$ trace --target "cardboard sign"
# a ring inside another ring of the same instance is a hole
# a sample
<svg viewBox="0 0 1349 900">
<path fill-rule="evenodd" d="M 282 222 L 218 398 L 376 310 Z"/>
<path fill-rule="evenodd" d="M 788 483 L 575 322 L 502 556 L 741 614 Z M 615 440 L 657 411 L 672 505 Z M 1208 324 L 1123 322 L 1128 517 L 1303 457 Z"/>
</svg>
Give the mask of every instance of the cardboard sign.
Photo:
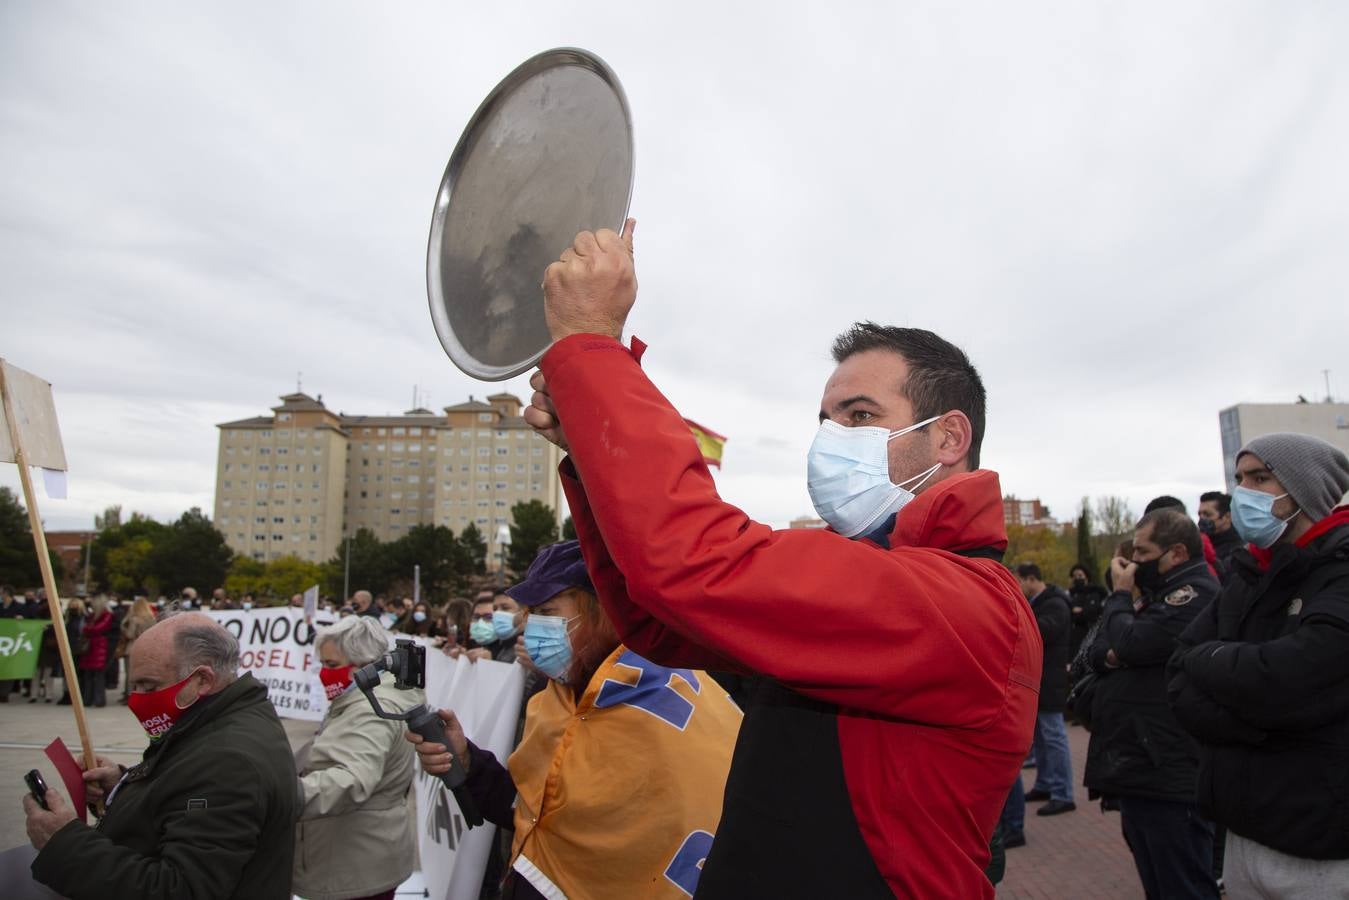
<svg viewBox="0 0 1349 900">
<path fill-rule="evenodd" d="M 55 410 L 51 386 L 47 381 L 0 360 L 0 368 L 22 441 L 27 465 L 64 471 L 67 465 Z M 10 432 L 10 424 L 0 406 L 0 462 L 16 462 L 16 454 Z"/>
</svg>

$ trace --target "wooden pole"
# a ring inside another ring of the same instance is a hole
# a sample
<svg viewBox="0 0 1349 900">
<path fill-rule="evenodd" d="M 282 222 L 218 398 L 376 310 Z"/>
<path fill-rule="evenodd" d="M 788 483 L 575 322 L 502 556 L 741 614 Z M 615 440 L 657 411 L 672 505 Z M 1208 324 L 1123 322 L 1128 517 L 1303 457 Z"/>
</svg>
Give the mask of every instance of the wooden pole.
<svg viewBox="0 0 1349 900">
<path fill-rule="evenodd" d="M 0 363 L 0 398 L 9 430 L 26 502 L 33 538 L 61 658 L 65 680 L 81 741 L 86 770 L 95 768 L 96 760 L 88 729 L 74 661 L 65 627 L 65 617 L 51 563 L 47 544 L 25 455 L 18 421 L 15 415 L 2 363 Z"/>
</svg>

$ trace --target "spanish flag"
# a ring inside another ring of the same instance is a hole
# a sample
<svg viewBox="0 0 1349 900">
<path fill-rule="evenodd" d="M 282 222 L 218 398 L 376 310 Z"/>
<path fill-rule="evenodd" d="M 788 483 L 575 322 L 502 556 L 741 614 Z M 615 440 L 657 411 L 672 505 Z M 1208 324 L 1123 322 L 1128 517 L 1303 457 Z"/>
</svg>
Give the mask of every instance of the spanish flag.
<svg viewBox="0 0 1349 900">
<path fill-rule="evenodd" d="M 720 467 L 725 444 L 727 438 L 685 417 L 684 422 L 690 429 L 702 453 L 705 462 L 710 466 Z"/>
</svg>

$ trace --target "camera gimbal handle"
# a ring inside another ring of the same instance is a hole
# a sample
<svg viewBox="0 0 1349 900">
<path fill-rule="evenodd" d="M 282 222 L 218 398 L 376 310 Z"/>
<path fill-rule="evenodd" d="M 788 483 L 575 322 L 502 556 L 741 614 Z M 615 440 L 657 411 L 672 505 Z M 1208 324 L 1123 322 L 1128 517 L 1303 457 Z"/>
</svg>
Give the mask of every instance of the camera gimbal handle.
<svg viewBox="0 0 1349 900">
<path fill-rule="evenodd" d="M 467 779 L 467 774 L 457 755 L 450 747 L 442 721 L 435 711 L 421 703 L 401 713 L 390 713 L 382 708 L 373 692 L 374 685 L 379 683 L 379 673 L 384 670 L 380 660 L 359 669 L 353 678 L 370 703 L 376 715 L 383 719 L 403 721 L 410 731 L 419 735 L 428 742 L 444 745 L 449 753 L 451 762 L 449 771 L 438 776 L 455 797 L 466 823 L 470 828 L 482 824 L 484 820 L 468 790 L 464 786 Z"/>
</svg>

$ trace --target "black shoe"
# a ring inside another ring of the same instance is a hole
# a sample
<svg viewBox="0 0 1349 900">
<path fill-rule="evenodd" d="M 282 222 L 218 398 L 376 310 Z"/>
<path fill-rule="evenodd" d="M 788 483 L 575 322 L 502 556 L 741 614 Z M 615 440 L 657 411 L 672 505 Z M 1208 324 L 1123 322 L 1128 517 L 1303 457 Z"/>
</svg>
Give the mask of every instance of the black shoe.
<svg viewBox="0 0 1349 900">
<path fill-rule="evenodd" d="M 1026 839 L 1023 831 L 1009 831 L 1004 836 L 1003 845 L 1004 849 L 1008 849 L 1025 846 L 1026 844 Z"/>
<path fill-rule="evenodd" d="M 1052 800 L 1037 811 L 1037 816 L 1050 816 L 1072 811 L 1076 810 L 1076 805 L 1071 801 Z"/>
<path fill-rule="evenodd" d="M 1034 789 L 1024 795 L 1025 802 L 1038 802 L 1050 800 L 1052 795 L 1049 792 L 1042 789 Z"/>
</svg>

